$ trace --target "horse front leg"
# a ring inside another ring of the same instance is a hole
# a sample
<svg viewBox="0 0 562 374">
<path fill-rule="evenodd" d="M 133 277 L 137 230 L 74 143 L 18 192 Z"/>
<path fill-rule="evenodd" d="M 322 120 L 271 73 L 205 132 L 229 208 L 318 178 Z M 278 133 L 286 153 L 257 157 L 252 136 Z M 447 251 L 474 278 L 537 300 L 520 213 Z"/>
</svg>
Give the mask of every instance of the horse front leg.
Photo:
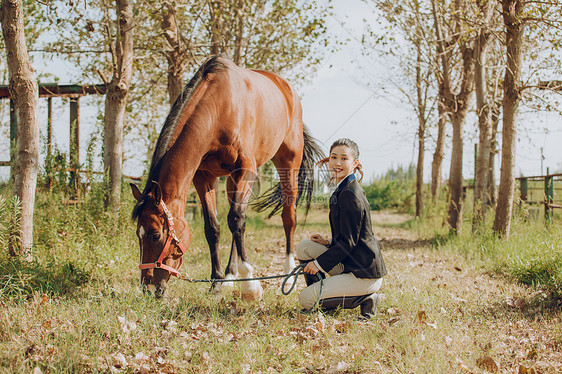
<svg viewBox="0 0 562 374">
<path fill-rule="evenodd" d="M 241 278 L 253 278 L 253 267 L 248 260 L 245 250 L 244 238 L 246 222 L 246 213 L 252 185 L 256 175 L 254 169 L 242 169 L 232 174 L 227 183 L 227 191 L 230 202 L 230 209 L 227 217 L 229 228 L 232 234 L 231 261 L 236 257 L 239 261 L 238 268 Z M 263 290 L 258 280 L 246 281 L 241 283 L 242 298 L 246 300 L 261 300 L 263 297 Z"/>
<path fill-rule="evenodd" d="M 204 172 L 198 171 L 194 177 L 193 182 L 201 201 L 204 218 L 204 229 L 207 242 L 209 246 L 211 261 L 211 279 L 224 279 L 219 253 L 220 231 L 220 224 L 218 218 L 216 199 L 216 178 Z M 210 290 L 214 293 L 219 293 L 221 290 L 221 283 L 213 283 Z"/>
</svg>

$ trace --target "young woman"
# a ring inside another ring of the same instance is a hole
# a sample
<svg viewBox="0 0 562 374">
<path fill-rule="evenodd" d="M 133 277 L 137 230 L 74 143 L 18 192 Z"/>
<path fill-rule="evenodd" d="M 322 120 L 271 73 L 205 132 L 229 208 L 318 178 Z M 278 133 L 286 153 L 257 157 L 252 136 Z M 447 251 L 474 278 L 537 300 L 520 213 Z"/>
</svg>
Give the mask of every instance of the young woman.
<svg viewBox="0 0 562 374">
<path fill-rule="evenodd" d="M 299 295 L 299 300 L 304 309 L 311 309 L 320 297 L 319 304 L 325 310 L 340 308 L 351 309 L 360 306 L 362 318 L 370 318 L 376 315 L 376 310 L 381 300 L 376 292 L 380 289 L 383 277 L 387 272 L 376 238 L 373 233 L 369 206 L 363 190 L 358 183 L 354 174 L 358 170 L 363 177 L 359 160 L 359 150 L 356 143 L 348 139 L 339 139 L 332 144 L 329 157 L 321 161 L 320 164 L 328 164 L 331 175 L 338 184 L 330 199 L 330 209 L 329 218 L 332 236 L 330 241 L 317 234 L 313 235 L 297 244 L 296 250 L 298 259 L 303 263 L 308 263 L 304 269 L 307 286 Z M 323 291 L 320 296 L 320 283 L 318 276 L 325 277 L 326 273 L 329 277 L 323 280 Z"/>
</svg>

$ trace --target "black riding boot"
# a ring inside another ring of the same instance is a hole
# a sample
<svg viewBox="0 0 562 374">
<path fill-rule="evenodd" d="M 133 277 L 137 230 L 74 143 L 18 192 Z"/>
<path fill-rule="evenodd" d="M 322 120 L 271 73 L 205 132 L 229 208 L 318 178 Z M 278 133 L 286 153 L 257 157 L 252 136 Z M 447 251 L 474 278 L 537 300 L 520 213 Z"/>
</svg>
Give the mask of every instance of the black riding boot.
<svg viewBox="0 0 562 374">
<path fill-rule="evenodd" d="M 320 300 L 319 306 L 325 310 L 332 310 L 340 307 L 344 309 L 353 309 L 359 306 L 361 307 L 361 315 L 365 320 L 376 316 L 377 308 L 380 303 L 380 296 L 375 293 L 372 294 L 359 296 L 339 297 L 329 298 Z"/>
</svg>

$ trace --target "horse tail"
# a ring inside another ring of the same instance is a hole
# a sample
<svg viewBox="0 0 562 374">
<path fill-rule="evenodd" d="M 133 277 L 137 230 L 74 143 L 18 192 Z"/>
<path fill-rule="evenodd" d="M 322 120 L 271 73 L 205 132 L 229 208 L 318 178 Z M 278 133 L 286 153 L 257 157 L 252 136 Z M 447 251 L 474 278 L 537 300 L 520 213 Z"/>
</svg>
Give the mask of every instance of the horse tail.
<svg viewBox="0 0 562 374">
<path fill-rule="evenodd" d="M 315 140 L 310 134 L 307 128 L 303 124 L 303 137 L 304 141 L 303 156 L 298 176 L 298 191 L 296 203 L 297 206 L 304 201 L 306 209 L 305 214 L 308 214 L 312 198 L 314 186 L 314 167 L 317 162 L 325 157 L 322 150 Z M 281 211 L 283 204 L 283 199 L 281 187 L 281 183 L 279 182 L 250 204 L 257 212 L 262 212 L 272 208 L 268 216 L 270 218 L 277 213 Z"/>
</svg>

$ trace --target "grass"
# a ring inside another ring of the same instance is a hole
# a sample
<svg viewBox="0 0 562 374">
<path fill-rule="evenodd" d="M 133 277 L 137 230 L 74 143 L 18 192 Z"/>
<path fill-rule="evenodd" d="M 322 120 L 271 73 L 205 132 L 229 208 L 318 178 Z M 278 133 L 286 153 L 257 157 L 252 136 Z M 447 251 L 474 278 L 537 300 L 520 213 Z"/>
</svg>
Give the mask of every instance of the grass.
<svg viewBox="0 0 562 374">
<path fill-rule="evenodd" d="M 225 288 L 220 295 L 209 294 L 207 284 L 193 284 L 178 280 L 171 280 L 167 296 L 159 301 L 142 293 L 138 286 L 138 246 L 129 212 L 133 204 L 126 191 L 123 195 L 126 200 L 116 222 L 100 210 L 91 210 L 94 200 L 80 205 L 65 205 L 63 196 L 39 194 L 37 199 L 35 263 L 27 264 L 0 257 L 0 373 L 28 373 L 36 368 L 53 373 L 115 372 L 250 373 L 312 373 L 335 372 L 396 373 L 484 372 L 487 357 L 505 373 L 532 368 L 544 373 L 562 371 L 562 314 L 554 305 L 551 286 L 558 276 L 560 233 L 554 224 L 549 232 L 537 224 L 515 221 L 512 239 L 503 243 L 487 233 L 474 238 L 467 229 L 457 238 L 445 236 L 441 218 L 413 220 L 409 216 L 383 212 L 373 214 L 375 232 L 380 238 L 397 237 L 410 239 L 443 237 L 434 247 L 387 248 L 383 250 L 389 272 L 383 283 L 384 299 L 376 319 L 366 322 L 357 322 L 358 310 L 343 310 L 325 314 L 301 314 L 295 293 L 288 296 L 281 295 L 280 280 L 264 281 L 264 300 L 255 303 L 245 302 L 239 297 L 239 287 Z M 251 212 L 247 224 L 247 251 L 260 275 L 280 274 L 284 259 L 284 238 L 280 216 L 269 219 Z M 193 277 L 207 278 L 210 272 L 210 262 L 200 215 L 196 214 L 191 224 L 192 241 L 182 269 Z M 296 230 L 296 241 L 317 232 L 328 234 L 327 210 L 314 210 Z M 220 218 L 224 233 L 221 241 L 222 260 L 226 263 L 230 244 L 223 205 Z M 305 286 L 299 278 L 298 290 Z"/>
</svg>

